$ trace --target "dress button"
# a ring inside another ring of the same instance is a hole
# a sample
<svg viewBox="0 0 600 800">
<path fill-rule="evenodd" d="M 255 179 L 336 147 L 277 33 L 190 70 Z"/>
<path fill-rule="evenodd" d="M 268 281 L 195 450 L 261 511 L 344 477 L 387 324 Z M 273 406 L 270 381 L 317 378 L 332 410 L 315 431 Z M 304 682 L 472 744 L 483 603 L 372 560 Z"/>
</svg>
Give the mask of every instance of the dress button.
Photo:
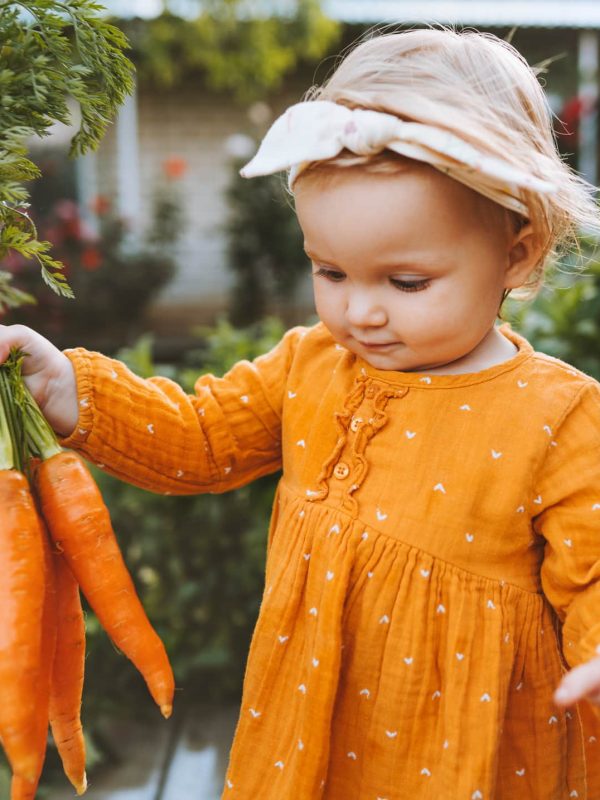
<svg viewBox="0 0 600 800">
<path fill-rule="evenodd" d="M 363 421 L 362 418 L 358 417 L 354 417 L 351 422 L 350 425 L 350 429 L 354 432 L 356 432 L 359 428 Z"/>
<path fill-rule="evenodd" d="M 375 396 L 376 392 L 376 388 L 372 385 L 371 385 L 366 388 L 365 393 L 366 397 L 371 398 Z"/>
<path fill-rule="evenodd" d="M 348 465 L 343 462 L 339 462 L 335 467 L 333 471 L 334 476 L 339 479 L 345 479 L 349 474 L 350 470 Z"/>
</svg>

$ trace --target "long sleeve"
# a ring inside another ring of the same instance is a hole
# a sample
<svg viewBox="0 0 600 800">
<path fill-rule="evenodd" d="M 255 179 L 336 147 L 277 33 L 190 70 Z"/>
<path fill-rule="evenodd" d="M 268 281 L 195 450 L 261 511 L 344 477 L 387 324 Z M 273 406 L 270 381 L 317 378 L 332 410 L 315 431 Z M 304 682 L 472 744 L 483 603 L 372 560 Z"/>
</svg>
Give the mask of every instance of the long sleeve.
<svg viewBox="0 0 600 800">
<path fill-rule="evenodd" d="M 188 395 L 178 384 L 164 377 L 141 378 L 133 374 L 122 362 L 82 349 L 65 351 L 75 367 L 80 418 L 72 434 L 61 441 L 62 446 L 76 450 L 120 479 L 152 491 L 177 494 L 225 491 L 245 484 L 260 476 L 276 471 L 281 465 L 281 413 L 287 377 L 296 346 L 304 332 L 304 328 L 293 328 L 272 351 L 252 361 L 240 361 L 222 379 L 206 373 L 197 380 L 194 395 Z"/>
<path fill-rule="evenodd" d="M 536 487 L 539 494 L 536 499 L 542 506 L 542 511 L 535 520 L 535 530 L 545 538 L 544 558 L 541 570 L 542 589 L 563 623 L 563 652 L 569 664 L 574 666 L 599 654 L 600 636 L 600 386 L 591 382 L 580 391 L 557 430 L 550 432 L 548 454 Z"/>
</svg>

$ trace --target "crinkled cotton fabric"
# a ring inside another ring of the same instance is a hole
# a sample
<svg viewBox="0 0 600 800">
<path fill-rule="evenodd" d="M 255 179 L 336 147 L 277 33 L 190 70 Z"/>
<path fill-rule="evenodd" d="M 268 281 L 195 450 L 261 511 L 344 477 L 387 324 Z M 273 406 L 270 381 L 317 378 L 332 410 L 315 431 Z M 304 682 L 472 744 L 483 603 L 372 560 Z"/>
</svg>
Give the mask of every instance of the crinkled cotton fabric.
<svg viewBox="0 0 600 800">
<path fill-rule="evenodd" d="M 568 364 L 537 352 L 506 325 L 500 331 L 519 348 L 514 358 L 476 373 L 457 375 L 403 373 L 376 369 L 335 342 L 322 324 L 290 330 L 271 352 L 251 362 L 240 362 L 221 378 L 203 374 L 191 396 L 167 378 L 139 379 L 118 361 L 81 349 L 67 351 L 76 371 L 81 414 L 75 432 L 63 442 L 122 479 L 155 492 L 187 494 L 229 490 L 282 468 L 268 539 L 265 589 L 248 659 L 240 714 L 223 791 L 223 800 L 597 800 L 600 796 L 600 734 L 596 715 L 587 703 L 560 711 L 551 698 L 565 670 L 595 656 L 600 637 L 600 385 Z"/>
</svg>

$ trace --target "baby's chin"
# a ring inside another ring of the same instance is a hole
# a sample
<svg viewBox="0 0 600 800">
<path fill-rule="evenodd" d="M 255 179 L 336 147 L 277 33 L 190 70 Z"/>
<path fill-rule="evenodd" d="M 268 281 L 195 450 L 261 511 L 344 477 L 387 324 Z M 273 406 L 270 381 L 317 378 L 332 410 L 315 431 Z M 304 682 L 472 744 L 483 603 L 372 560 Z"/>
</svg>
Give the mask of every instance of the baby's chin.
<svg viewBox="0 0 600 800">
<path fill-rule="evenodd" d="M 437 360 L 424 358 L 422 353 L 417 353 L 411 350 L 409 346 L 404 343 L 397 343 L 392 346 L 381 350 L 363 347 L 354 342 L 350 343 L 346 342 L 344 346 L 360 357 L 372 367 L 379 370 L 412 373 L 427 373 L 431 371 L 442 371 L 451 363 L 443 359 Z"/>
<path fill-rule="evenodd" d="M 407 372 L 418 372 L 426 370 L 426 366 L 422 365 L 422 359 L 420 359 L 403 343 L 396 343 L 390 346 L 381 349 L 365 347 L 353 342 L 351 344 L 347 343 L 344 346 L 369 364 L 373 368 L 386 371 Z"/>
<path fill-rule="evenodd" d="M 366 346 L 353 336 L 340 329 L 335 329 L 324 323 L 335 342 L 337 347 L 342 347 L 360 358 L 372 367 L 378 370 L 413 373 L 424 373 L 432 369 L 444 367 L 448 362 L 441 358 L 436 359 L 431 357 L 434 353 L 426 353 L 414 350 L 410 345 L 402 341 L 396 341 L 382 348 Z"/>
</svg>

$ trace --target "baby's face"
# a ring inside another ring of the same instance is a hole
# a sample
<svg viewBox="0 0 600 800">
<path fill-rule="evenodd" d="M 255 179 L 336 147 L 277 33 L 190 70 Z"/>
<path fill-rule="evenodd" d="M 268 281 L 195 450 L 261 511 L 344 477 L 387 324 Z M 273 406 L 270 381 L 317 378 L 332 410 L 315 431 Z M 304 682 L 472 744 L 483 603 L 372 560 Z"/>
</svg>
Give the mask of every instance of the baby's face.
<svg viewBox="0 0 600 800">
<path fill-rule="evenodd" d="M 507 280 L 510 238 L 503 211 L 464 186 L 428 166 L 414 166 L 394 175 L 369 173 L 359 168 L 338 168 L 326 174 L 299 179 L 296 189 L 296 209 L 305 240 L 305 249 L 312 262 L 315 300 L 319 317 L 337 341 L 375 367 L 383 370 L 420 371 L 449 365 L 473 352 L 492 331 Z"/>
</svg>

